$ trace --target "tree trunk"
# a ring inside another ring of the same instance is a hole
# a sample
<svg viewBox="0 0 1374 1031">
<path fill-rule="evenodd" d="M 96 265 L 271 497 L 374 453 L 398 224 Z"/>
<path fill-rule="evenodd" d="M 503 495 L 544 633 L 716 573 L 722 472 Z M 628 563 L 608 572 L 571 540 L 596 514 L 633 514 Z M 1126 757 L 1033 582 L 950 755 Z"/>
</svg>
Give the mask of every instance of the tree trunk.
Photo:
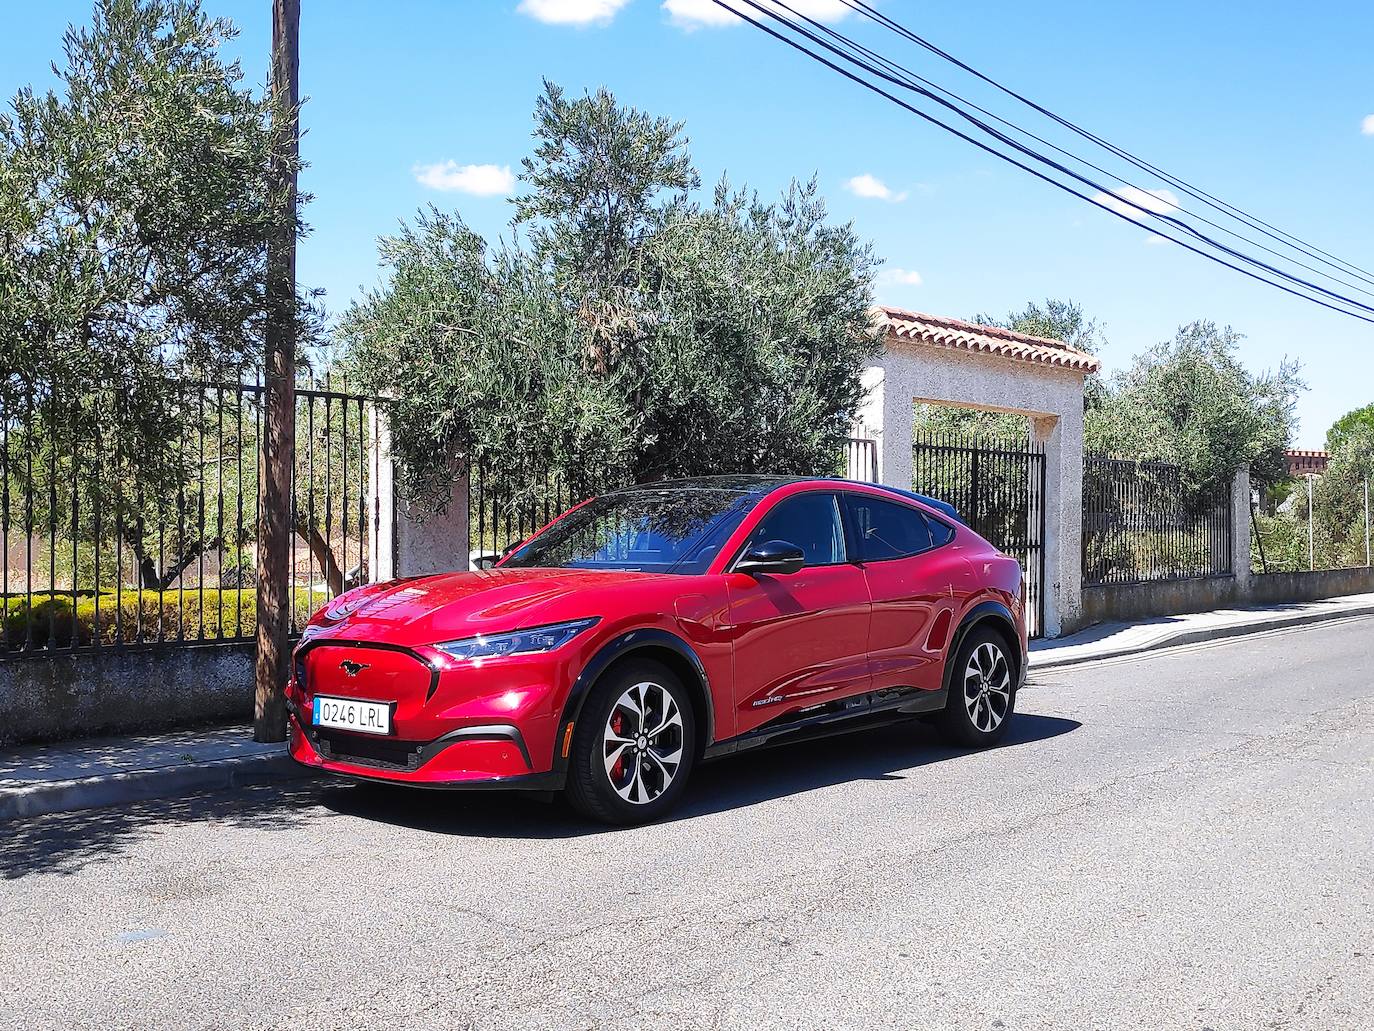
<svg viewBox="0 0 1374 1031">
<path fill-rule="evenodd" d="M 295 528 L 296 532 L 305 542 L 316 565 L 322 570 L 330 597 L 336 597 L 344 591 L 344 573 L 323 535 L 317 527 L 305 525 L 304 521 L 297 521 Z"/>
</svg>

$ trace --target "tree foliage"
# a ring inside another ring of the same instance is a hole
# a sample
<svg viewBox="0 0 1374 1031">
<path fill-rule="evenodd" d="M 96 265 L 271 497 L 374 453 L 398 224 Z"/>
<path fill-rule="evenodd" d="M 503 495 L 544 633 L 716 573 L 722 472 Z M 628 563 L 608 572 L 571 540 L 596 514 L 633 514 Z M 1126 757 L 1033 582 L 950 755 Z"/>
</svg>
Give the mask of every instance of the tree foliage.
<svg viewBox="0 0 1374 1031">
<path fill-rule="evenodd" d="M 379 244 L 388 282 L 350 308 L 340 328 L 367 388 L 389 395 L 393 448 L 402 462 L 397 481 L 407 497 L 432 505 L 443 504 L 454 467 L 477 460 L 513 488 L 531 484 L 543 470 L 594 471 L 633 480 L 728 471 L 833 471 L 860 391 L 859 374 L 879 343 L 867 317 L 875 260 L 848 225 L 830 225 L 814 183 L 795 184 L 775 203 L 722 183 L 703 201 L 680 124 L 619 105 L 605 89 L 573 100 L 548 83 L 535 111 L 535 150 L 523 165 L 513 241 L 490 246 L 457 215 L 427 210 Z"/>
<path fill-rule="evenodd" d="M 1131 367 L 1114 376 L 1097 404 L 1089 408 L 1086 419 L 1087 446 L 1090 450 L 1173 463 L 1183 467 L 1186 486 L 1199 493 L 1229 480 L 1237 468 L 1248 464 L 1254 482 L 1263 487 L 1286 477 L 1285 451 L 1294 433 L 1296 395 L 1303 387 L 1296 362 L 1283 361 L 1277 371 L 1251 374 L 1236 356 L 1243 335 L 1205 320 L 1181 326 L 1174 338 L 1137 357 Z"/>
<path fill-rule="evenodd" d="M 219 46 L 236 33 L 230 22 L 206 16 L 197 0 L 97 0 L 90 27 L 71 27 L 64 36 L 65 63 L 53 66 L 60 83 L 46 93 L 23 87 L 0 119 L 0 370 L 0 403 L 11 413 L 34 398 L 59 410 L 57 449 L 67 454 L 100 439 L 107 454 L 117 448 L 138 465 L 145 484 L 171 484 L 185 478 L 161 443 L 186 417 L 169 396 L 169 378 L 235 378 L 255 360 L 263 334 L 266 242 L 284 220 L 302 228 L 268 167 L 275 140 L 269 100 L 246 87 L 238 64 L 223 61 Z M 118 404 L 107 402 L 110 387 L 116 388 Z"/>
<path fill-rule="evenodd" d="M 1336 421 L 1328 430 L 1326 436 L 1326 450 L 1334 456 L 1348 454 L 1353 457 L 1362 452 L 1367 466 L 1374 463 L 1374 402 L 1347 413 Z"/>
</svg>

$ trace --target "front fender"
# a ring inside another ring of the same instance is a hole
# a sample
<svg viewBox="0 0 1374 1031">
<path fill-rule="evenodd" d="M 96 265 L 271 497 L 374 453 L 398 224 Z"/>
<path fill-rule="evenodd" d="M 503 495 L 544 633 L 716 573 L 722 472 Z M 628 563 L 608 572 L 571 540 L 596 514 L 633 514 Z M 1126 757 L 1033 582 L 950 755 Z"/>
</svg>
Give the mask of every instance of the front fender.
<svg viewBox="0 0 1374 1031">
<path fill-rule="evenodd" d="M 560 772 L 566 769 L 573 727 L 593 686 L 613 663 L 637 652 L 666 649 L 672 651 L 695 676 L 704 724 L 701 729 L 703 746 L 714 740 L 715 715 L 712 695 L 704 664 L 690 644 L 670 631 L 656 628 L 645 628 L 629 631 L 609 641 L 596 652 L 573 683 L 564 704 L 555 749 L 553 769 Z"/>
</svg>

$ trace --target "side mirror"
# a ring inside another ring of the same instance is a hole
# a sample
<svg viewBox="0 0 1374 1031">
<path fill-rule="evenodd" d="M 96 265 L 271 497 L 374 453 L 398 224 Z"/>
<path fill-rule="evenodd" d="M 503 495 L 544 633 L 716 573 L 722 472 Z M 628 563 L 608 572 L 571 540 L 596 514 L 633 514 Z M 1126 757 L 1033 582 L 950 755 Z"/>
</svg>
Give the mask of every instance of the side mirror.
<svg viewBox="0 0 1374 1031">
<path fill-rule="evenodd" d="M 753 576 L 765 574 L 787 575 L 796 573 L 804 567 L 805 559 L 803 549 L 786 541 L 771 540 L 754 545 L 748 550 L 734 566 L 733 571 Z"/>
</svg>

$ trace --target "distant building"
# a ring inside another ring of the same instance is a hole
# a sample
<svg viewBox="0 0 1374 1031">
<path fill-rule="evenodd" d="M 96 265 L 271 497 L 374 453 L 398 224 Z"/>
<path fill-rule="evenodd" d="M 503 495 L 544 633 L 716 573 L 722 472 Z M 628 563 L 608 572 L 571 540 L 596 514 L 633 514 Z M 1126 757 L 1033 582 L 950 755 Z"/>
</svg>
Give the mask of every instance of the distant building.
<svg viewBox="0 0 1374 1031">
<path fill-rule="evenodd" d="M 1289 476 L 1319 475 L 1325 472 L 1329 464 L 1330 456 L 1328 452 L 1320 450 L 1286 450 L 1286 454 L 1288 472 Z"/>
</svg>

